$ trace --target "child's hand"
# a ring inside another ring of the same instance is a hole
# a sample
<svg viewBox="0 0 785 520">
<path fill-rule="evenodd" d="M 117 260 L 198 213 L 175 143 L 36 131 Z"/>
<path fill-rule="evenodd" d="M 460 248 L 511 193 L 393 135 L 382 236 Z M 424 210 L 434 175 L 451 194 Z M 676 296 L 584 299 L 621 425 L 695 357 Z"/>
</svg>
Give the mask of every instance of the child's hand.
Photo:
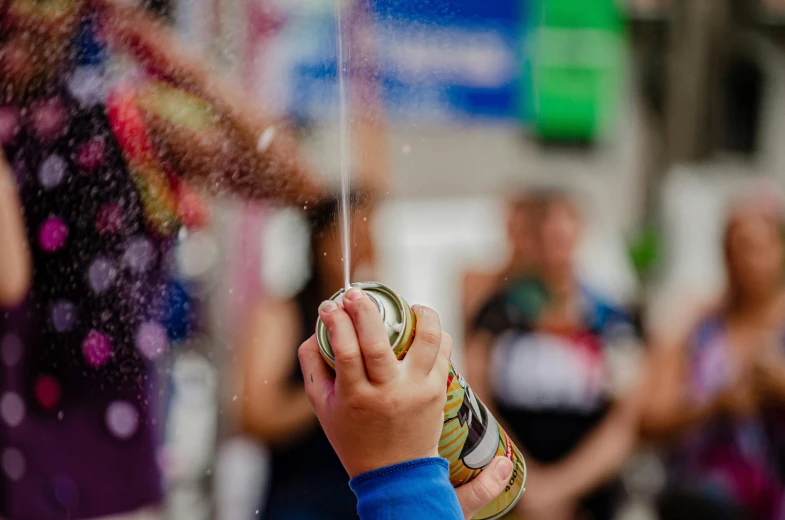
<svg viewBox="0 0 785 520">
<path fill-rule="evenodd" d="M 351 289 L 343 296 L 344 308 L 332 301 L 324 302 L 320 308 L 320 316 L 329 333 L 336 364 L 334 375 L 321 357 L 315 336 L 301 346 L 299 354 L 307 395 L 326 434 L 347 471 L 351 477 L 371 470 L 414 459 L 438 456 L 438 445 L 443 423 L 443 411 L 452 345 L 451 337 L 441 331 L 438 313 L 422 306 L 413 308 L 417 318 L 415 338 L 404 360 L 397 360 L 392 350 L 377 307 L 361 290 Z"/>
</svg>

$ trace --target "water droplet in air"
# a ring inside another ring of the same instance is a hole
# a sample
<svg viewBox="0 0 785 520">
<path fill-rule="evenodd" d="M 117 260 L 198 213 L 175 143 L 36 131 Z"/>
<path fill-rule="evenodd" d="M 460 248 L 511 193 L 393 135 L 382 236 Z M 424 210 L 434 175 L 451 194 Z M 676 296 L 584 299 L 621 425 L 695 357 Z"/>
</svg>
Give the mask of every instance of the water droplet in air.
<svg viewBox="0 0 785 520">
<path fill-rule="evenodd" d="M 235 401 L 237 401 L 238 397 L 237 395 L 234 395 L 232 400 Z"/>
<path fill-rule="evenodd" d="M 412 147 L 409 145 L 407 144 L 402 147 L 402 153 L 406 155 L 410 154 L 412 150 Z"/>
<path fill-rule="evenodd" d="M 363 221 L 367 221 L 367 217 L 363 217 Z"/>
<path fill-rule="evenodd" d="M 327 252 L 325 252 L 323 253 L 325 257 L 327 256 Z"/>
</svg>

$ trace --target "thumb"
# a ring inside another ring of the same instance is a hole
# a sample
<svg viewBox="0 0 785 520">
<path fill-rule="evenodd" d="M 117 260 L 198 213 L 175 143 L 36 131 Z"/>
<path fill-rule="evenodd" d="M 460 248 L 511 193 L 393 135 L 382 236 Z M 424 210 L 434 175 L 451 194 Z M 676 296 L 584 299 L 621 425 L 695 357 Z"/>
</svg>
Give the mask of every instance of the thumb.
<svg viewBox="0 0 785 520">
<path fill-rule="evenodd" d="M 464 516 L 465 520 L 469 520 L 481 509 L 504 491 L 513 469 L 512 462 L 504 456 L 495 458 L 476 478 L 456 489 L 457 494 Z"/>
</svg>

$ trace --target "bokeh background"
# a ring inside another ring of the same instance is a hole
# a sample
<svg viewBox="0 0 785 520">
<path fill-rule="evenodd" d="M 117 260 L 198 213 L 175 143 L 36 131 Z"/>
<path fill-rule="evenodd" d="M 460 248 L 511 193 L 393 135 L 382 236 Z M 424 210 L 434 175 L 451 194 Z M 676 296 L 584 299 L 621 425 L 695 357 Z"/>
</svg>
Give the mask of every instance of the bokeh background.
<svg viewBox="0 0 785 520">
<path fill-rule="evenodd" d="M 503 270 L 512 248 L 508 235 L 508 202 L 514 194 L 557 188 L 573 194 L 584 224 L 575 267 L 581 281 L 630 311 L 643 331 L 641 353 L 690 308 L 723 294 L 726 272 L 721 244 L 728 201 L 755 180 L 776 194 L 785 182 L 785 2 L 778 0 L 259 0 L 156 0 L 146 5 L 166 19 L 187 46 L 204 54 L 213 75 L 238 81 L 258 107 L 297 128 L 300 153 L 322 185 L 338 188 L 342 139 L 348 137 L 352 180 L 378 193 L 379 206 L 371 223 L 378 261 L 375 276 L 411 301 L 438 309 L 444 328 L 455 338 L 455 363 L 466 368 L 467 294 L 472 293 L 471 274 Z M 169 329 L 174 342 L 158 368 L 166 390 L 161 409 L 161 459 L 166 490 L 166 516 L 175 519 L 247 520 L 259 517 L 269 479 L 267 447 L 241 428 L 242 381 L 237 366 L 243 362 L 241 333 L 251 308 L 262 300 L 288 298 L 299 292 L 309 275 L 307 208 L 283 208 L 262 201 L 246 202 L 227 195 L 211 198 L 212 216 L 207 227 L 179 234 Z M 614 517 L 626 520 L 657 519 L 654 503 L 667 478 L 660 448 L 643 441 L 620 471 L 623 495 Z M 351 132 L 343 135 L 339 123 L 336 11 L 343 14 Z M 622 366 L 632 379 L 641 378 L 640 357 Z"/>
</svg>

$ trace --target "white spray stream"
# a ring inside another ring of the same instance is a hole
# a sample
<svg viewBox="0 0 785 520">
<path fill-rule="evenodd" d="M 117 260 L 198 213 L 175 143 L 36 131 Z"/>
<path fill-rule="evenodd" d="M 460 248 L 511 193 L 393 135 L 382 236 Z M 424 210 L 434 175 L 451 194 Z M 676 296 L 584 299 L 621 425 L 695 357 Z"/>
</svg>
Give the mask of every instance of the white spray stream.
<svg viewBox="0 0 785 520">
<path fill-rule="evenodd" d="M 337 53 L 337 70 L 339 94 L 340 154 L 341 211 L 342 245 L 344 272 L 344 284 L 346 289 L 350 289 L 351 255 L 350 189 L 350 133 L 349 108 L 347 103 L 346 78 L 348 71 L 348 51 L 344 46 L 343 38 L 344 34 L 343 20 L 345 0 L 334 0 L 336 19 Z"/>
</svg>

